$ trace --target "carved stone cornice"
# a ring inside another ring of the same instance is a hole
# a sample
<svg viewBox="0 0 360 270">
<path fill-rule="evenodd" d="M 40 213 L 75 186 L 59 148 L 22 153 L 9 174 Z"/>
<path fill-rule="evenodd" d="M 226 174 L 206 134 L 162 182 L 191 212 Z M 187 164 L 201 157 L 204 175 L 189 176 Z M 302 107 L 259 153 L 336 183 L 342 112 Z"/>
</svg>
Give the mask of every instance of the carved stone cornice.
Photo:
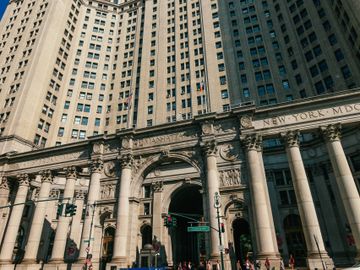
<svg viewBox="0 0 360 270">
<path fill-rule="evenodd" d="M 211 156 L 216 156 L 218 151 L 217 143 L 216 140 L 210 140 L 212 141 L 207 141 L 202 144 L 202 148 L 203 152 L 206 157 Z"/>
<path fill-rule="evenodd" d="M 126 169 L 131 169 L 134 162 L 133 155 L 130 153 L 126 153 L 128 154 L 123 154 L 118 157 L 122 170 L 123 169 L 128 168 Z"/>
<path fill-rule="evenodd" d="M 30 178 L 28 174 L 20 174 L 16 177 L 18 178 L 19 186 L 29 186 L 30 182 Z"/>
<path fill-rule="evenodd" d="M 281 133 L 281 135 L 284 141 L 286 147 L 299 147 L 300 145 L 300 133 L 297 129 L 296 131 L 289 131 L 285 133 Z"/>
<path fill-rule="evenodd" d="M 0 189 L 5 190 L 9 190 L 9 182 L 7 177 L 3 176 L 4 177 L 1 177 Z"/>
<path fill-rule="evenodd" d="M 69 179 L 77 179 L 78 174 L 77 169 L 75 166 L 70 166 L 66 168 L 66 178 Z"/>
<path fill-rule="evenodd" d="M 41 178 L 41 182 L 44 183 L 51 183 L 52 185 L 54 177 L 51 170 L 44 170 L 40 172 Z"/>
<path fill-rule="evenodd" d="M 162 192 L 163 190 L 163 181 L 155 181 L 157 182 L 153 182 L 151 187 L 152 187 L 153 192 Z"/>
<path fill-rule="evenodd" d="M 262 136 L 258 134 L 250 134 L 240 138 L 243 145 L 247 151 L 253 151 L 251 150 L 260 151 L 262 150 Z"/>
<path fill-rule="evenodd" d="M 104 168 L 104 164 L 102 160 L 100 159 L 94 159 L 96 160 L 92 160 L 91 165 L 91 173 L 102 173 L 102 172 Z"/>
<path fill-rule="evenodd" d="M 326 141 L 332 142 L 336 141 L 340 141 L 341 137 L 341 124 L 332 124 L 325 127 L 320 127 L 320 129 Z"/>
</svg>

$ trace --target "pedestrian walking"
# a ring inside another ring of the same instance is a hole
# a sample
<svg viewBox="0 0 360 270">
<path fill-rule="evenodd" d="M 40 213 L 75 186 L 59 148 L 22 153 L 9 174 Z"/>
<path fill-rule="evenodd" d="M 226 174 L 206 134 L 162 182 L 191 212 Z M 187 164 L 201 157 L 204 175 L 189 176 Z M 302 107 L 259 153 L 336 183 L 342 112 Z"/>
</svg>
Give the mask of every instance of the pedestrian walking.
<svg viewBox="0 0 360 270">
<path fill-rule="evenodd" d="M 251 263 L 249 257 L 247 257 L 245 263 L 245 268 L 246 270 L 250 270 L 251 268 Z"/>
<path fill-rule="evenodd" d="M 208 260 L 206 264 L 206 270 L 212 270 L 212 266 L 210 260 Z"/>
<path fill-rule="evenodd" d="M 289 265 L 289 266 L 291 269 L 292 270 L 296 269 L 295 268 L 295 260 L 292 254 L 290 254 Z"/>
<path fill-rule="evenodd" d="M 280 270 L 285 270 L 285 267 L 284 262 L 282 256 L 280 259 Z"/>
<path fill-rule="evenodd" d="M 237 260 L 236 266 L 236 270 L 241 270 L 241 265 L 240 260 Z"/>
<path fill-rule="evenodd" d="M 216 262 L 216 270 L 220 270 L 220 264 L 218 259 Z"/>
<path fill-rule="evenodd" d="M 270 270 L 270 262 L 268 258 L 268 256 L 265 261 L 265 268 L 268 270 Z"/>
</svg>

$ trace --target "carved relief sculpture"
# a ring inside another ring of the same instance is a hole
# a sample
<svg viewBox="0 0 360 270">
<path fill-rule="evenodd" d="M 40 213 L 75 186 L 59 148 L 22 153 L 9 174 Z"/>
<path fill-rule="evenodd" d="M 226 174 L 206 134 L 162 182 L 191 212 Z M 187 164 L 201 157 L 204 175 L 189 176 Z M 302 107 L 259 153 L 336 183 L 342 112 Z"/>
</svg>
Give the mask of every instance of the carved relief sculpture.
<svg viewBox="0 0 360 270">
<path fill-rule="evenodd" d="M 1 178 L 1 180 L 0 189 L 7 190 L 9 190 L 9 185 L 8 178 L 4 176 Z"/>
</svg>

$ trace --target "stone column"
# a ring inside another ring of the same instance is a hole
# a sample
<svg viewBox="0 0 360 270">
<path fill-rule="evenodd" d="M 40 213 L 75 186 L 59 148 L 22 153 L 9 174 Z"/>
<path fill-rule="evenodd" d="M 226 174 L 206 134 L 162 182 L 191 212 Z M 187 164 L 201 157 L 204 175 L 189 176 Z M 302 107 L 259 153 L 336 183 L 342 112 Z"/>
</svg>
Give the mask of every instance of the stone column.
<svg viewBox="0 0 360 270">
<path fill-rule="evenodd" d="M 357 256 L 360 262 L 360 199 L 355 182 L 340 140 L 341 136 L 341 125 L 330 125 L 321 129 L 326 140 L 326 144 L 338 187 L 348 221 L 354 238 L 357 250 Z"/>
<path fill-rule="evenodd" d="M 71 226 L 71 230 L 70 237 L 74 242 L 75 243 L 77 248 L 79 249 L 80 247 L 81 229 L 81 222 L 83 207 L 84 205 L 85 195 L 83 191 L 77 191 L 75 195 L 75 204 L 77 207 L 76 215 L 74 216 L 73 217 Z"/>
<path fill-rule="evenodd" d="M 37 255 L 40 242 L 46 211 L 48 203 L 47 201 L 43 202 L 38 202 L 36 207 L 32 221 L 30 232 L 25 251 L 24 262 L 31 263 L 36 263 Z M 53 178 L 52 174 L 50 170 L 46 170 L 41 172 L 41 182 L 42 182 L 39 193 L 38 200 L 45 200 L 49 198 L 52 182 L 53 184 Z"/>
<path fill-rule="evenodd" d="M 153 194 L 152 216 L 152 225 L 153 234 L 157 239 L 159 241 L 163 242 L 163 237 L 162 233 L 164 228 L 162 216 L 162 209 L 161 204 L 162 206 L 163 192 L 163 182 L 161 181 L 157 181 L 159 182 L 155 182 L 152 186 Z"/>
<path fill-rule="evenodd" d="M 51 262 L 58 263 L 63 262 L 64 254 L 66 246 L 67 239 L 69 234 L 69 227 L 72 217 L 67 217 L 62 214 L 59 218 L 56 230 L 54 242 L 51 259 Z M 64 208 L 67 203 L 72 203 L 73 201 L 74 194 L 77 177 L 77 172 L 75 167 L 71 166 L 66 169 L 66 181 L 65 185 L 64 194 L 63 193 L 64 198 L 70 198 L 68 199 L 64 199 L 63 202 Z"/>
<path fill-rule="evenodd" d="M 8 225 L 6 231 L 5 236 L 3 240 L 2 247 L 0 254 L 0 264 L 6 264 L 11 263 L 12 259 L 13 250 L 16 242 L 18 232 L 21 222 L 23 211 L 25 204 L 21 204 L 26 202 L 26 201 L 29 188 L 29 184 L 30 180 L 28 174 L 22 174 L 17 177 L 18 178 L 19 186 L 17 191 L 15 200 L 14 204 L 19 204 L 21 205 L 16 205 L 12 207 L 12 209 Z"/>
<path fill-rule="evenodd" d="M 305 169 L 302 159 L 299 147 L 299 132 L 295 131 L 290 131 L 281 135 L 285 140 L 286 151 L 290 169 L 299 212 L 301 219 L 305 239 L 307 247 L 307 263 L 309 269 L 316 269 L 314 268 L 323 269 L 321 258 L 329 267 L 333 265 L 332 259 L 329 257 L 325 248 L 318 220 L 315 207 Z"/>
<path fill-rule="evenodd" d="M 114 249 L 112 263 L 116 263 L 120 267 L 127 267 L 127 253 L 126 253 L 128 245 L 129 217 L 129 203 L 130 187 L 132 171 L 132 167 L 133 159 L 131 154 L 126 155 L 122 156 L 120 161 L 122 169 L 121 173 L 119 193 L 118 197 L 117 212 L 117 220 L 115 237 L 114 242 Z"/>
<path fill-rule="evenodd" d="M 260 260 L 264 260 L 268 257 L 270 261 L 279 259 L 279 254 L 276 241 L 274 244 L 275 236 L 274 223 L 265 175 L 261 152 L 261 146 L 262 140 L 261 136 L 255 134 L 246 136 L 242 140 L 245 146 L 247 158 L 247 163 L 250 175 L 249 185 L 252 201 L 252 207 L 257 245 L 258 254 L 257 255 Z"/>
<path fill-rule="evenodd" d="M 87 252 L 86 250 L 88 246 L 88 240 L 91 241 L 90 231 L 90 228 L 93 235 L 94 231 L 94 226 L 95 222 L 92 222 L 92 216 L 96 202 L 100 199 L 100 181 L 104 166 L 103 167 L 103 162 L 101 159 L 97 159 L 92 162 L 91 167 L 91 174 L 88 192 L 87 207 L 87 213 L 85 217 L 82 233 L 80 248 L 80 253 L 79 260 L 83 260 L 86 258 Z M 92 246 L 91 242 L 90 242 L 89 251 L 88 253 L 91 254 L 92 252 Z M 96 221 L 95 216 L 93 221 Z M 92 223 L 92 228 L 90 227 Z"/>
<path fill-rule="evenodd" d="M 208 199 L 209 211 L 209 225 L 214 228 L 218 228 L 217 216 L 217 212 L 214 206 L 215 201 L 214 196 L 217 191 L 220 195 L 219 188 L 219 178 L 217 164 L 217 148 L 216 141 L 212 140 L 205 143 L 203 149 L 205 155 L 206 161 L 206 172 L 207 180 L 206 182 Z M 210 231 L 210 252 L 211 250 L 210 256 L 214 259 L 218 259 L 220 255 L 219 246 L 219 239 L 218 232 L 212 229 Z"/>
<path fill-rule="evenodd" d="M 3 177 L 1 178 L 0 189 L 0 206 L 4 206 L 8 205 L 9 199 L 9 194 L 10 192 L 9 185 L 7 177 Z M 7 222 L 9 211 L 9 209 L 7 208 L 2 208 L 4 209 L 0 209 L 0 243 L 3 238 L 4 232 Z"/>
</svg>

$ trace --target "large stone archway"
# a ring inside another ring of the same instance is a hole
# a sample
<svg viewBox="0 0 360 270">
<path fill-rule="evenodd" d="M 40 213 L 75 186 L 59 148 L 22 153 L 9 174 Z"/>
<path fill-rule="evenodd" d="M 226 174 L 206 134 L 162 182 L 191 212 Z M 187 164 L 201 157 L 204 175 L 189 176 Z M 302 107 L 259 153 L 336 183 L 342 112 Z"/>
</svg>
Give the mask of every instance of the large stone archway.
<svg viewBox="0 0 360 270">
<path fill-rule="evenodd" d="M 169 228 L 168 232 L 170 236 L 174 264 L 178 265 L 181 262 L 190 261 L 194 264 L 198 264 L 200 260 L 200 256 L 205 256 L 206 251 L 205 248 L 205 237 L 204 233 L 195 233 L 187 232 L 187 227 L 197 224 L 195 223 L 191 224 L 192 221 L 189 218 L 200 220 L 204 215 L 203 199 L 200 191 L 200 187 L 195 185 L 187 185 L 173 192 L 169 209 L 169 213 L 176 213 L 172 216 L 177 218 L 177 226 Z"/>
</svg>

